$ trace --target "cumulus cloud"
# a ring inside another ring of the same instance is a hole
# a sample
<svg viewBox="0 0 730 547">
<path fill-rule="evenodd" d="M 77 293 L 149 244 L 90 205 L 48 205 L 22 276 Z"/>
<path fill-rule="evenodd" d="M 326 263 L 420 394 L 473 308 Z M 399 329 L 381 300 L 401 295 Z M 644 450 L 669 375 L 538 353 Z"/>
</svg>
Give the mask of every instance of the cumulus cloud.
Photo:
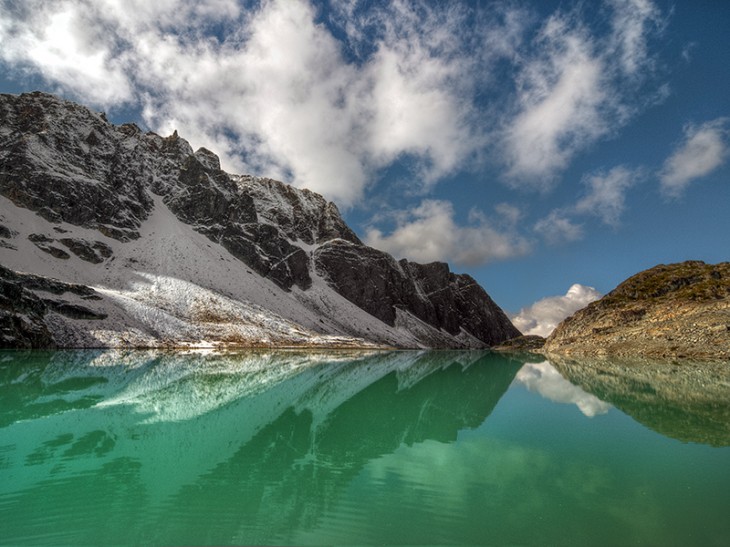
<svg viewBox="0 0 730 547">
<path fill-rule="evenodd" d="M 591 35 L 576 12 L 555 14 L 536 30 L 536 14 L 501 1 L 480 9 L 465 3 L 344 1 L 323 10 L 306 1 L 264 0 L 249 7 L 236 0 L 98 0 L 0 0 L 0 62 L 10 71 L 38 75 L 58 89 L 105 109 L 141 107 L 144 122 L 153 130 L 166 134 L 177 128 L 195 146 L 205 146 L 220 154 L 224 168 L 271 176 L 323 193 L 345 207 L 359 203 L 380 171 L 406 156 L 414 167 L 412 178 L 426 190 L 491 149 L 505 151 L 511 176 L 544 178 L 564 168 L 577 150 L 600 137 L 627 116 L 629 98 L 622 96 L 607 55 L 620 55 L 621 74 L 642 74 L 651 61 L 646 40 L 656 29 L 657 12 L 648 0 L 612 0 L 614 18 L 606 36 Z M 517 76 L 514 81 L 501 78 L 505 62 Z M 516 100 L 504 87 L 516 89 Z M 509 119 L 496 122 L 505 111 Z"/>
<path fill-rule="evenodd" d="M 464 46 L 474 33 L 460 32 L 467 8 L 400 2 L 377 5 L 366 19 L 348 21 L 352 35 L 369 30 L 369 54 L 355 62 L 344 58 L 345 45 L 318 18 L 318 11 L 307 1 L 265 0 L 256 9 L 244 10 L 235 0 L 161 0 L 157 2 L 106 0 L 91 2 L 83 0 L 32 0 L 19 4 L 3 1 L 0 57 L 5 64 L 40 74 L 44 79 L 90 103 L 110 108 L 130 103 L 141 105 L 145 124 L 164 134 L 176 129 L 196 146 L 205 146 L 221 154 L 224 168 L 273 176 L 322 193 L 346 206 L 357 203 L 376 171 L 409 154 L 418 166 L 416 176 L 426 187 L 461 166 L 465 158 L 484 145 L 472 102 L 477 71 L 469 69 L 480 59 Z"/>
<path fill-rule="evenodd" d="M 606 413 L 610 410 L 611 405 L 602 401 L 595 396 L 584 391 L 579 387 L 572 384 L 560 375 L 558 371 L 547 362 L 541 363 L 527 363 L 518 372 L 515 379 L 517 383 L 524 385 L 528 390 L 538 393 L 545 398 L 558 403 L 569 404 L 575 404 L 585 416 L 590 417 Z"/>
<path fill-rule="evenodd" d="M 476 265 L 526 254 L 530 249 L 530 243 L 518 234 L 514 225 L 519 216 L 519 211 L 512 206 L 501 204 L 497 215 L 502 221 L 498 226 L 489 220 L 482 212 L 474 210 L 470 213 L 468 225 L 458 225 L 454 218 L 455 214 L 453 207 L 449 202 L 438 200 L 425 200 L 413 210 L 396 212 L 396 227 L 388 236 L 374 226 L 367 230 L 365 240 L 368 245 L 385 251 L 398 257 L 403 257 L 420 262 L 442 261 L 446 260 L 465 265 Z"/>
<path fill-rule="evenodd" d="M 603 36 L 591 31 L 583 24 L 577 11 L 555 13 L 546 20 L 535 40 L 533 52 L 524 55 L 517 78 L 517 97 L 514 110 L 504 121 L 501 150 L 506 160 L 509 179 L 516 184 L 527 182 L 543 188 L 550 186 L 556 175 L 566 167 L 575 154 L 600 138 L 613 132 L 625 123 L 636 109 L 634 92 L 641 88 L 643 76 L 650 71 L 653 61 L 647 50 L 647 38 L 661 30 L 658 10 L 650 0 L 616 0 L 608 3 L 612 6 L 611 32 Z"/>
<path fill-rule="evenodd" d="M 549 297 L 540 300 L 528 307 L 521 309 L 519 313 L 511 317 L 512 321 L 516 328 L 526 335 L 536 335 L 548 337 L 561 321 L 602 296 L 595 288 L 574 283 L 569 289 L 565 295 Z"/>
<path fill-rule="evenodd" d="M 684 140 L 666 161 L 660 174 L 661 189 L 664 195 L 671 197 L 679 197 L 693 180 L 707 175 L 722 165 L 728 157 L 728 118 L 719 118 L 700 125 L 688 125 L 685 129 Z"/>
</svg>

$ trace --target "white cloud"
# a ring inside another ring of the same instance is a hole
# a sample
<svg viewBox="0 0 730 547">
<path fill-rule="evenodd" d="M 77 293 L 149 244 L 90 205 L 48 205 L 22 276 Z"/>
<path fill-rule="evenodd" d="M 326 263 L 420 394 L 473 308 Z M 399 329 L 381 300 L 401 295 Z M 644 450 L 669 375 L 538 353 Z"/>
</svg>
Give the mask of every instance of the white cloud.
<svg viewBox="0 0 730 547">
<path fill-rule="evenodd" d="M 660 175 L 661 191 L 669 197 L 679 197 L 693 180 L 707 175 L 722 165 L 728 157 L 728 118 L 718 118 L 698 126 L 688 125 L 685 129 L 685 139 L 665 162 Z"/>
<path fill-rule="evenodd" d="M 372 107 L 372 121 L 367 131 L 368 150 L 377 166 L 387 165 L 403 154 L 409 154 L 428 159 L 421 170 L 426 183 L 432 183 L 440 177 L 456 169 L 467 155 L 479 146 L 480 142 L 467 123 L 472 104 L 462 102 L 446 82 L 458 78 L 459 62 L 452 63 L 430 57 L 422 50 L 414 50 L 411 45 L 396 48 L 382 47 L 367 67 L 372 86 L 370 98 Z"/>
<path fill-rule="evenodd" d="M 375 172 L 408 153 L 419 166 L 415 177 L 427 187 L 443 176 L 461 167 L 466 158 L 484 143 L 478 132 L 472 100 L 477 56 L 464 48 L 465 33 L 459 32 L 467 10 L 416 3 L 396 2 L 373 9 L 364 21 L 349 21 L 353 34 L 360 25 L 377 25 L 371 52 L 360 64 L 345 60 L 342 45 L 325 26 L 316 22 L 317 12 L 307 1 L 264 0 L 255 11 L 243 11 L 235 0 L 160 0 L 156 2 L 108 0 L 93 3 L 82 0 L 29 0 L 19 8 L 3 2 L 1 59 L 7 64 L 32 70 L 87 102 L 109 108 L 127 102 L 141 103 L 146 124 L 165 135 L 176 129 L 196 147 L 205 146 L 220 154 L 224 168 L 273 176 L 322 193 L 346 206 L 357 203 Z"/>
<path fill-rule="evenodd" d="M 595 396 L 570 383 L 552 366 L 547 362 L 526 364 L 518 371 L 515 380 L 531 391 L 539 393 L 542 397 L 558 403 L 569 404 L 575 404 L 585 416 L 590 417 L 606 413 L 610 410 L 611 405 L 602 401 Z"/>
<path fill-rule="evenodd" d="M 619 226 L 621 216 L 625 208 L 626 191 L 634 185 L 643 175 L 641 170 L 637 169 L 632 170 L 622 166 L 617 166 L 607 172 L 599 172 L 584 176 L 582 182 L 587 192 L 572 205 L 552 210 L 549 215 L 536 222 L 533 228 L 547 243 L 554 245 L 576 241 L 584 237 L 584 225 L 575 223 L 575 216 L 588 215 L 598 217 L 602 222 L 615 228 Z"/>
<path fill-rule="evenodd" d="M 601 294 L 593 288 L 579 284 L 573 284 L 565 295 L 549 297 L 540 300 L 528 307 L 524 308 L 517 314 L 511 317 L 512 321 L 516 328 L 526 335 L 536 335 L 548 337 L 561 321 L 592 302 L 600 298 Z"/>
<path fill-rule="evenodd" d="M 613 132 L 625 123 L 637 109 L 635 94 L 653 65 L 653 60 L 647 51 L 647 39 L 660 29 L 659 11 L 650 0 L 617 0 L 609 2 L 612 7 L 611 32 L 604 36 L 591 31 L 583 24 L 577 10 L 567 13 L 559 12 L 546 19 L 534 43 L 534 53 L 525 53 L 519 66 L 516 107 L 504 118 L 501 151 L 508 169 L 508 180 L 517 185 L 526 183 L 545 189 L 552 185 L 557 174 L 565 169 L 574 156 L 600 138 Z"/>
<path fill-rule="evenodd" d="M 612 45 L 621 62 L 624 73 L 628 75 L 634 75 L 640 70 L 645 70 L 652 67 L 653 63 L 647 52 L 647 40 L 653 29 L 663 29 L 663 23 L 660 11 L 651 0 L 610 0 L 614 13 L 612 21 Z"/>
<path fill-rule="evenodd" d="M 114 43 L 104 43 L 103 30 L 90 23 L 90 14 L 69 2 L 47 3 L 29 3 L 21 7 L 1 6 L 0 19 L 4 20 L 0 28 L 1 58 L 8 64 L 20 63 L 40 67 L 44 78 L 55 83 L 74 82 L 74 90 L 82 98 L 104 106 L 130 101 L 133 97 L 132 85 L 126 75 L 126 67 L 123 59 L 115 58 Z"/>
<path fill-rule="evenodd" d="M 579 214 L 590 214 L 598 217 L 606 224 L 617 227 L 625 206 L 625 193 L 638 179 L 641 174 L 637 171 L 628 169 L 622 166 L 618 166 L 605 173 L 597 173 L 584 177 L 583 182 L 588 189 L 588 193 L 575 204 L 574 211 Z"/>
<path fill-rule="evenodd" d="M 529 242 L 517 234 L 515 227 L 507 225 L 500 229 L 491 223 L 481 212 L 473 211 L 469 214 L 471 225 L 461 226 L 455 222 L 453 206 L 449 202 L 438 200 L 425 200 L 413 210 L 396 214 L 397 225 L 390 235 L 384 235 L 379 229 L 373 228 L 367 230 L 365 241 L 369 245 L 387 252 L 397 257 L 404 257 L 418 262 L 447 261 L 465 265 L 476 265 L 526 254 L 530 249 Z M 515 215 L 514 211 L 510 210 L 509 214 Z"/>
<path fill-rule="evenodd" d="M 554 16 L 547 21 L 536 45 L 542 54 L 524 64 L 518 83 L 519 112 L 506 130 L 505 141 L 510 177 L 532 179 L 552 176 L 555 172 L 564 168 L 576 148 L 586 141 L 594 139 L 608 130 L 599 113 L 606 100 L 603 62 L 593 52 L 594 47 L 584 30 L 572 26 L 569 20 Z"/>
<path fill-rule="evenodd" d="M 537 233 L 550 244 L 554 245 L 576 241 L 582 239 L 584 235 L 584 231 L 582 225 L 576 224 L 572 221 L 569 215 L 563 210 L 558 209 L 553 211 L 546 217 L 536 222 L 533 229 Z"/>
<path fill-rule="evenodd" d="M 256 8 L 245 9 L 237 0 L 54 0 L 0 1 L 0 61 L 12 70 L 35 74 L 85 102 L 106 108 L 142 106 L 144 120 L 150 128 L 166 135 L 176 128 L 195 147 L 204 146 L 220 154 L 225 169 L 271 176 L 323 193 L 345 207 L 359 203 L 380 171 L 407 155 L 413 168 L 412 180 L 427 191 L 442 178 L 465 168 L 489 150 L 504 150 L 508 169 L 515 180 L 530 177 L 545 181 L 565 167 L 576 152 L 622 123 L 630 109 L 606 56 L 621 51 L 623 73 L 638 73 L 652 62 L 646 42 L 658 13 L 648 0 L 614 1 L 614 21 L 603 37 L 589 33 L 576 12 L 552 15 L 533 39 L 537 15 L 501 1 L 479 9 L 468 4 L 399 0 L 374 4 L 353 0 L 335 3 L 328 12 L 330 27 L 318 21 L 321 14 L 306 0 L 262 0 Z M 517 79 L 504 81 L 505 65 Z M 331 32 L 331 25 L 339 25 L 342 32 Z M 504 111 L 510 119 L 499 122 Z"/>
</svg>

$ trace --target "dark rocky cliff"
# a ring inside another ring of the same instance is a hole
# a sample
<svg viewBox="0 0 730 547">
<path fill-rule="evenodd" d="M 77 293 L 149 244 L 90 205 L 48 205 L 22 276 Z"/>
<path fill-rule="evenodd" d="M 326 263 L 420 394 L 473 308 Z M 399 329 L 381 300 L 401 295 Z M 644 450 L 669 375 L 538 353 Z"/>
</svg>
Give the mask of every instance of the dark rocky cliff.
<svg viewBox="0 0 730 547">
<path fill-rule="evenodd" d="M 335 238 L 318 248 L 314 253 L 315 267 L 338 292 L 374 316 L 390 325 L 396 325 L 397 310 L 406 310 L 426 323 L 455 336 L 459 335 L 462 329 L 483 342 L 492 345 L 516 336 L 518 332 L 484 290 L 470 276 L 451 273 L 447 264 L 437 262 L 424 265 L 403 260 L 398 261 L 384 252 Z"/>
<path fill-rule="evenodd" d="M 134 124 L 113 125 L 100 113 L 50 95 L 36 92 L 17 96 L 0 95 L 0 193 L 18 207 L 33 211 L 55 226 L 53 234 L 32 234 L 27 237 L 52 260 L 63 261 L 75 256 L 94 265 L 115 259 L 111 248 L 99 236 L 98 241 L 64 236 L 61 223 L 86 228 L 122 243 L 139 240 L 141 227 L 153 212 L 157 195 L 178 219 L 221 246 L 257 274 L 286 291 L 308 291 L 316 275 L 346 299 L 388 325 L 399 329 L 407 318 L 418 318 L 437 334 L 420 338 L 418 345 L 464 347 L 492 345 L 519 334 L 502 311 L 470 276 L 452 274 L 445 263 L 423 265 L 394 259 L 388 255 L 364 245 L 342 219 L 335 205 L 317 194 L 268 179 L 228 174 L 221 169 L 217 156 L 204 148 L 195 151 L 176 132 L 169 138 L 142 131 Z M 0 245 L 12 249 L 14 229 L 0 218 Z"/>
</svg>

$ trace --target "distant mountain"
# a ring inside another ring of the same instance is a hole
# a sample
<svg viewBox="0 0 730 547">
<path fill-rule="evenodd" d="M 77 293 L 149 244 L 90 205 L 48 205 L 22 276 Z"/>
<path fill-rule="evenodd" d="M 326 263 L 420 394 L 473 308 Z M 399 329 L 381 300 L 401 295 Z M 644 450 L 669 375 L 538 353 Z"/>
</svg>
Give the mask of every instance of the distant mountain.
<svg viewBox="0 0 730 547">
<path fill-rule="evenodd" d="M 656 266 L 629 278 L 601 299 L 590 304 L 562 322 L 546 340 L 544 351 L 549 354 L 592 356 L 641 356 L 653 358 L 685 358 L 699 360 L 715 359 L 730 360 L 730 262 L 710 265 L 700 261 L 688 261 L 682 263 Z"/>
<path fill-rule="evenodd" d="M 203 148 L 195 151 L 176 132 L 168 138 L 140 130 L 135 124 L 112 125 L 103 114 L 53 96 L 37 92 L 20 95 L 0 95 L 0 347 L 139 347 L 232 345 L 255 346 L 368 346 L 454 348 L 488 347 L 520 334 L 502 311 L 472 277 L 451 273 L 446 263 L 416 264 L 365 246 L 342 219 L 335 205 L 317 194 L 268 179 L 222 172 L 217 155 Z"/>
</svg>

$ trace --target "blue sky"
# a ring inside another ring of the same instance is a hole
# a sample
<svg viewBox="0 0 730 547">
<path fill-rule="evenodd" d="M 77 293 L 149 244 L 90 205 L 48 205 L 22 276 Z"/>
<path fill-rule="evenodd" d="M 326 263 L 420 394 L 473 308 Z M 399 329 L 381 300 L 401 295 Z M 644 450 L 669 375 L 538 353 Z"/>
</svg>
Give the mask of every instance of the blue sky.
<svg viewBox="0 0 730 547">
<path fill-rule="evenodd" d="M 697 259 L 713 262 L 729 260 L 730 150 L 730 2 L 716 1 L 607 0 L 603 2 L 495 1 L 448 3 L 404 1 L 384 2 L 345 0 L 341 2 L 201 0 L 0 1 L 0 91 L 14 93 L 41 88 L 105 111 L 116 124 L 131 121 L 165 135 L 176 129 L 196 147 L 204 146 L 219 154 L 226 170 L 268 176 L 322 193 L 337 203 L 348 222 L 366 242 L 396 255 L 419 261 L 446 260 L 454 271 L 472 274 L 504 309 L 514 313 L 545 297 L 563 295 L 576 283 L 607 292 L 628 276 L 655 264 Z"/>
</svg>

